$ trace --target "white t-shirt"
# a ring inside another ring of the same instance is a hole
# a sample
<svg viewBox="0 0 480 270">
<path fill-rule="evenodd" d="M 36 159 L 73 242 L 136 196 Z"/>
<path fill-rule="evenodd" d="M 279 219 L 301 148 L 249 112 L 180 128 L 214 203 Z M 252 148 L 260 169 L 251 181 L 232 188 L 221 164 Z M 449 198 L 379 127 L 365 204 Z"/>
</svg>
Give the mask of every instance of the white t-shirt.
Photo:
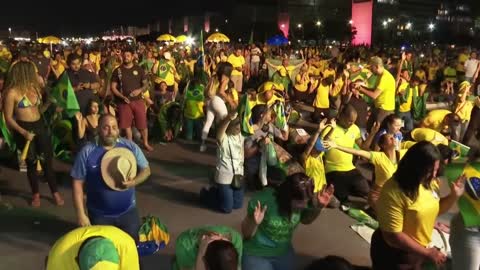
<svg viewBox="0 0 480 270">
<path fill-rule="evenodd" d="M 257 47 L 256 47 L 251 50 L 251 62 L 257 63 L 261 61 L 260 60 L 261 50 Z"/>
<path fill-rule="evenodd" d="M 217 151 L 217 158 L 216 171 L 215 182 L 219 184 L 224 184 L 228 185 L 232 183 L 233 175 L 243 175 L 244 171 L 244 137 L 240 134 L 236 135 L 225 135 L 222 142 L 218 144 Z"/>
<path fill-rule="evenodd" d="M 478 66 L 479 60 L 475 59 L 470 59 L 466 61 L 464 65 L 465 69 L 465 76 L 468 77 L 473 77 Z"/>
</svg>

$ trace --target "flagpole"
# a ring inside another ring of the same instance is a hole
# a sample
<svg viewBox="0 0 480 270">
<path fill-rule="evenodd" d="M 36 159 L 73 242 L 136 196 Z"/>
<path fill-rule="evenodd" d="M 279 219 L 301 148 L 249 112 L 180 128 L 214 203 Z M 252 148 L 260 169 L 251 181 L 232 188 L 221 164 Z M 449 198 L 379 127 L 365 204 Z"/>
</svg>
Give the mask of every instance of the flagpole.
<svg viewBox="0 0 480 270">
<path fill-rule="evenodd" d="M 205 57 L 204 46 L 203 33 L 203 29 L 201 29 L 200 37 L 201 53 L 201 58 L 203 65 L 204 71 L 206 71 Z"/>
</svg>

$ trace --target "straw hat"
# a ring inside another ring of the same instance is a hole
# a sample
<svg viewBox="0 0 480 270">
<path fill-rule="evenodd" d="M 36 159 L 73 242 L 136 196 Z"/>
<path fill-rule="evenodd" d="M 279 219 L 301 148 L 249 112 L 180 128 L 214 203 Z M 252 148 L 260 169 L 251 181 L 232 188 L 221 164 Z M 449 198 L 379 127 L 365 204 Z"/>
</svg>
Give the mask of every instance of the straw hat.
<svg viewBox="0 0 480 270">
<path fill-rule="evenodd" d="M 106 152 L 102 159 L 101 164 L 101 172 L 102 178 L 106 185 L 113 190 L 122 191 L 126 189 L 122 184 L 122 182 L 135 177 L 137 173 L 137 164 L 136 159 L 134 155 L 129 149 L 121 147 L 117 147 L 110 150 Z"/>
</svg>

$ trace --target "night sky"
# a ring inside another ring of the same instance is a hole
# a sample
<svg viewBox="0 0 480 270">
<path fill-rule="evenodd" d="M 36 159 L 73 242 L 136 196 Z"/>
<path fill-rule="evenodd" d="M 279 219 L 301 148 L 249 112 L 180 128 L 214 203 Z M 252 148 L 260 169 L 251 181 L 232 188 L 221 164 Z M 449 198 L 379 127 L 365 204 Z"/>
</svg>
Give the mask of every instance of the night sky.
<svg viewBox="0 0 480 270">
<path fill-rule="evenodd" d="M 265 2 L 276 2 L 272 0 L 224 0 L 127 0 L 94 0 L 59 1 L 39 0 L 2 0 L 0 11 L 0 28 L 4 31 L 10 27 L 22 27 L 33 32 L 37 31 L 41 34 L 55 34 L 59 35 L 78 34 L 91 34 L 106 30 L 114 26 L 125 25 L 145 25 L 163 17 L 166 21 L 170 17 L 186 15 L 201 15 L 205 11 L 214 11 L 227 14 L 234 12 L 235 3 L 240 1 L 252 3 Z M 480 0 L 465 0 L 471 4 L 476 14 L 480 14 Z M 131 5 L 126 3 L 131 1 Z"/>
<path fill-rule="evenodd" d="M 113 26 L 126 25 L 136 25 L 141 26 L 159 19 L 185 15 L 201 15 L 205 10 L 223 12 L 233 5 L 233 0 L 169 0 L 119 0 L 115 1 L 109 0 L 78 0 L 74 1 L 42 0 L 2 0 L 0 11 L 0 29 L 4 30 L 10 27 L 14 28 L 19 26 L 32 31 L 37 31 L 43 34 L 71 34 L 75 33 L 82 34 L 94 33 L 108 29 Z"/>
</svg>

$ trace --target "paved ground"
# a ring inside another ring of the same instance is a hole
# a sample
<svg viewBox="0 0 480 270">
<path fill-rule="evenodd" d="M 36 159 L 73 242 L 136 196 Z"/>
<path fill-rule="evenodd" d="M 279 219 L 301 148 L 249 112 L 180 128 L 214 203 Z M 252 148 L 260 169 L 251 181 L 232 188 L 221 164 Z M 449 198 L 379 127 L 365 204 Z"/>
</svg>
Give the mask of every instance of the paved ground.
<svg viewBox="0 0 480 270">
<path fill-rule="evenodd" d="M 199 153 L 197 145 L 177 143 L 166 145 L 156 145 L 154 152 L 148 155 L 152 170 L 152 177 L 137 189 L 137 201 L 141 215 L 152 214 L 158 216 L 167 224 L 173 240 L 167 248 L 158 254 L 145 259 L 145 269 L 169 269 L 174 250 L 176 235 L 188 228 L 208 224 L 221 224 L 240 229 L 240 224 L 245 214 L 245 209 L 226 215 L 213 212 L 201 206 L 198 196 L 199 190 L 208 183 L 208 179 L 213 169 L 215 157 L 213 144 L 209 146 L 209 151 L 205 154 Z M 41 209 L 30 209 L 26 203 L 30 197 L 26 175 L 13 168 L 10 160 L 0 159 L 0 192 L 4 202 L 10 202 L 14 207 L 13 211 L 0 210 L 0 270 L 13 269 L 23 270 L 40 269 L 51 245 L 62 235 L 76 226 L 75 214 L 72 201 L 68 164 L 56 162 L 55 167 L 66 202 L 65 207 L 55 207 L 51 202 L 47 184 L 42 184 L 41 191 L 43 195 Z M 328 255 L 344 256 L 354 264 L 366 266 L 370 266 L 369 245 L 348 227 L 356 222 L 338 210 L 327 210 L 310 226 L 300 225 L 294 236 L 293 242 L 298 258 L 298 268 L 300 269 L 316 258 Z"/>
<path fill-rule="evenodd" d="M 137 189 L 137 200 L 141 215 L 152 214 L 160 217 L 167 224 L 173 239 L 185 229 L 204 224 L 224 224 L 239 229 L 241 221 L 245 214 L 245 208 L 228 215 L 219 214 L 204 208 L 199 204 L 198 193 L 201 187 L 207 184 L 209 175 L 214 163 L 214 151 L 212 146 L 207 154 L 198 153 L 196 145 L 178 144 L 164 145 L 157 145 L 154 152 L 148 156 L 152 169 L 152 175 L 148 182 Z M 47 184 L 42 184 L 42 206 L 39 210 L 28 208 L 27 201 L 30 195 L 26 175 L 4 165 L 0 167 L 0 190 L 3 201 L 7 201 L 14 205 L 15 209 L 8 211 L 0 211 L 0 269 L 15 269 L 22 270 L 41 269 L 44 258 L 53 242 L 66 232 L 75 227 L 75 214 L 73 208 L 70 184 L 68 173 L 69 165 L 56 163 L 57 174 L 61 182 L 61 188 L 66 200 L 65 207 L 55 207 L 51 202 Z M 294 245 L 299 257 L 298 262 L 300 267 L 319 257 L 332 254 L 344 256 L 356 264 L 369 265 L 369 245 L 347 227 L 355 222 L 338 210 L 326 210 L 312 225 L 299 227 L 295 234 Z M 146 269 L 169 269 L 169 263 L 173 254 L 175 243 L 173 240 L 168 247 L 159 254 L 146 259 Z M 2 164 L 9 163 L 3 159 Z"/>
</svg>

